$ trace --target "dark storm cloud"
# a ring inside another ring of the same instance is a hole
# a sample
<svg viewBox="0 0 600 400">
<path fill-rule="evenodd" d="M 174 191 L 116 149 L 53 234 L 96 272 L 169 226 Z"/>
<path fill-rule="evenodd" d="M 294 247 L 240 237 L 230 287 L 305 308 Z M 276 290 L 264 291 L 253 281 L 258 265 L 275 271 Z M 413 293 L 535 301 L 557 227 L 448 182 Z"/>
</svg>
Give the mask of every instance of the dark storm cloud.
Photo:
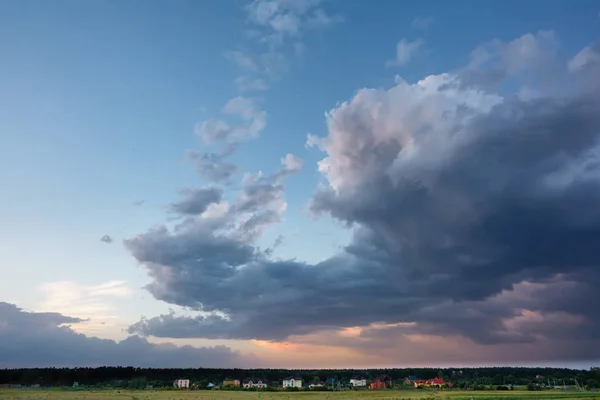
<svg viewBox="0 0 600 400">
<path fill-rule="evenodd" d="M 197 348 L 189 346 L 178 347 L 170 344 L 153 344 L 140 337 L 132 336 L 120 342 L 89 337 L 75 332 L 66 325 L 83 321 L 55 313 L 34 313 L 26 312 L 11 304 L 0 302 L 0 368 L 35 367 L 93 367 L 109 365 L 132 365 L 142 367 L 242 367 L 254 366 L 260 361 L 252 357 L 243 356 L 227 347 L 223 346 Z"/>
<path fill-rule="evenodd" d="M 171 205 L 171 210 L 176 213 L 183 215 L 199 215 L 206 211 L 207 207 L 211 204 L 220 202 L 223 194 L 223 190 L 215 187 L 206 187 L 208 188 L 186 189 L 181 191 L 182 200 Z"/>
<path fill-rule="evenodd" d="M 282 180 L 291 173 L 289 164 L 282 161 L 283 165 L 282 169 L 272 175 L 264 176 L 260 173 L 252 175 L 248 173 L 243 179 L 240 192 L 228 208 L 218 215 L 213 216 L 189 218 L 175 227 L 172 232 L 163 226 L 124 241 L 126 247 L 139 262 L 147 266 L 150 274 L 155 279 L 147 287 L 155 297 L 168 302 L 211 311 L 217 310 L 225 306 L 215 306 L 189 295 L 190 292 L 204 291 L 208 297 L 217 298 L 223 296 L 230 300 L 243 298 L 250 291 L 242 290 L 234 295 L 228 292 L 232 288 L 224 286 L 242 284 L 252 284 L 251 280 L 244 283 L 238 282 L 240 268 L 248 264 L 265 261 L 268 252 L 261 251 L 253 245 L 253 240 L 267 227 L 281 220 L 281 214 L 285 208 L 284 193 Z M 181 285 L 186 286 L 183 290 L 175 292 L 171 289 Z M 300 167 L 294 163 L 293 171 L 297 171 Z M 256 279 L 249 274 L 247 279 Z M 206 198 L 203 192 L 202 199 Z"/>
<path fill-rule="evenodd" d="M 594 289 L 600 280 L 600 154 L 600 97 L 597 91 L 576 92 L 560 97 L 541 95 L 523 100 L 518 96 L 501 97 L 463 84 L 458 74 L 433 75 L 414 85 L 401 81 L 388 91 L 366 89 L 328 114 L 328 136 L 318 143 L 327 156 L 318 165 L 330 185 L 315 194 L 311 206 L 315 212 L 329 215 L 356 228 L 353 240 L 341 253 L 314 266 L 294 261 L 273 262 L 250 239 L 233 235 L 220 228 L 193 225 L 171 232 L 163 230 L 158 238 L 149 233 L 125 242 L 134 256 L 147 267 L 154 280 L 149 289 L 158 299 L 203 310 L 224 312 L 229 317 L 193 318 L 168 315 L 147 319 L 131 327 L 131 331 L 156 336 L 280 339 L 322 330 L 382 323 L 413 323 L 393 329 L 396 334 L 458 335 L 484 345 L 519 344 L 576 336 L 584 340 L 599 340 L 600 314 L 590 304 L 600 304 L 600 295 Z M 525 35 L 519 42 L 497 47 L 505 70 L 513 74 L 546 59 L 549 53 L 535 40 L 554 38 L 547 33 L 540 38 Z M 281 189 L 258 180 L 245 192 L 253 198 L 239 200 L 235 207 L 260 213 L 262 203 L 271 203 Z M 514 58 L 518 48 L 530 48 L 532 56 L 520 61 Z M 529 284 L 535 286 L 535 294 L 522 292 Z M 207 235 L 199 244 L 197 230 Z M 229 259 L 222 254 L 243 255 Z"/>
</svg>

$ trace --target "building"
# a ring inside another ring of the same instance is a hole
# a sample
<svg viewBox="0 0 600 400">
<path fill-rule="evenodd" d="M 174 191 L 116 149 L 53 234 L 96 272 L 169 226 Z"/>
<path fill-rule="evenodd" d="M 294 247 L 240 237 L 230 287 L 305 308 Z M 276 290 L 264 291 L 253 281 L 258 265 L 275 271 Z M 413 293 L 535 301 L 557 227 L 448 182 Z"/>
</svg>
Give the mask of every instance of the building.
<svg viewBox="0 0 600 400">
<path fill-rule="evenodd" d="M 266 388 L 268 385 L 267 380 L 256 378 L 252 377 L 254 378 L 248 378 L 244 379 L 243 383 L 243 387 L 247 389 L 252 388 Z"/>
<path fill-rule="evenodd" d="M 223 386 L 235 387 L 239 387 L 241 384 L 240 380 L 238 379 L 227 379 L 223 381 Z"/>
<path fill-rule="evenodd" d="M 314 381 L 310 383 L 309 386 L 310 389 L 323 387 L 325 386 L 324 382 L 320 381 Z"/>
<path fill-rule="evenodd" d="M 294 377 L 289 377 L 284 379 L 283 382 L 283 388 L 302 388 L 302 378 L 298 376 L 292 376 Z"/>
<path fill-rule="evenodd" d="M 378 377 L 369 385 L 369 389 L 384 389 L 386 388 L 386 384 L 384 379 L 380 377 Z"/>
<path fill-rule="evenodd" d="M 188 388 L 189 390 L 190 384 L 190 380 L 188 379 L 178 379 L 173 382 L 173 387 L 178 388 Z"/>
<path fill-rule="evenodd" d="M 409 376 L 409 377 L 405 379 L 405 383 L 408 387 L 409 386 L 419 387 L 424 385 L 426 381 L 415 376 Z"/>
<path fill-rule="evenodd" d="M 445 381 L 443 378 L 433 378 L 424 381 L 422 380 L 418 380 L 414 382 L 414 386 L 417 387 L 423 386 L 428 387 L 434 387 L 438 388 L 447 387 L 451 387 L 453 383 Z"/>
<path fill-rule="evenodd" d="M 366 378 L 357 375 L 350 379 L 350 386 L 357 388 L 361 387 L 365 387 L 367 386 L 367 382 Z"/>
</svg>

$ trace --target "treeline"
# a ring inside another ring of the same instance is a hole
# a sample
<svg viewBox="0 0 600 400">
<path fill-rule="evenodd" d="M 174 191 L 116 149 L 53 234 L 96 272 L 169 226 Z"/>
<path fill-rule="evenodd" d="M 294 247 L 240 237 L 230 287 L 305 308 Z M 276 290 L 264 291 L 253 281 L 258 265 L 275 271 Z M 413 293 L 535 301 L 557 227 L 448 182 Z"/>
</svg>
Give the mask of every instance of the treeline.
<svg viewBox="0 0 600 400">
<path fill-rule="evenodd" d="M 54 368 L 8 369 L 0 370 L 0 384 L 54 386 L 72 386 L 76 381 L 78 385 L 91 386 L 108 386 L 118 388 L 143 388 L 147 386 L 159 387 L 170 386 L 175 379 L 188 379 L 202 388 L 210 383 L 218 384 L 227 379 L 244 379 L 248 377 L 258 377 L 269 382 L 280 382 L 287 376 L 300 375 L 306 384 L 317 379 L 324 381 L 329 378 L 334 378 L 337 382 L 346 383 L 356 374 L 372 379 L 380 375 L 388 375 L 396 384 L 400 384 L 406 377 L 413 376 L 423 379 L 439 377 L 453 383 L 455 388 L 488 389 L 501 386 L 524 385 L 572 386 L 577 384 L 590 388 L 600 387 L 600 369 L 578 370 L 563 368 L 528 368 L 506 367 L 480 368 L 427 368 L 318 370 L 250 369 L 214 369 L 208 368 L 186 369 L 167 369 L 124 367 L 100 367 L 98 368 Z"/>
</svg>

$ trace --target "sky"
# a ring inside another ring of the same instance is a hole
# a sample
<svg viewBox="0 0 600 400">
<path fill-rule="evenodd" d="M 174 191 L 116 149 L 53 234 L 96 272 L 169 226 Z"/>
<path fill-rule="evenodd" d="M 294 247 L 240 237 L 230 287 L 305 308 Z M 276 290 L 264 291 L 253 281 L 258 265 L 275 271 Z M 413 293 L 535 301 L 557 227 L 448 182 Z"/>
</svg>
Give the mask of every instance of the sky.
<svg viewBox="0 0 600 400">
<path fill-rule="evenodd" d="M 162 367 L 236 367 L 347 368 L 424 366 L 533 365 L 589 368 L 600 363 L 600 212 L 600 8 L 596 1 L 488 2 L 294 0 L 118 1 L 0 1 L 0 367 L 132 365 Z"/>
</svg>

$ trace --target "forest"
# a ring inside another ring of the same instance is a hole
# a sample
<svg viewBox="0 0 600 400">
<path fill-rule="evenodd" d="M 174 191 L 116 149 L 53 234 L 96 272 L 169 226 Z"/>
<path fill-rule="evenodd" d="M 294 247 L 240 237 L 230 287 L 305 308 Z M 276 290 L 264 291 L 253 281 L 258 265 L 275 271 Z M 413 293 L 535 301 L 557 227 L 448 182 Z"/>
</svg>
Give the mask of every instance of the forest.
<svg viewBox="0 0 600 400">
<path fill-rule="evenodd" d="M 0 370 L 0 385 L 19 385 L 47 387 L 73 386 L 75 382 L 82 386 L 140 389 L 150 386 L 155 388 L 171 386 L 174 379 L 188 379 L 203 388 L 209 383 L 219 383 L 226 379 L 243 379 L 249 377 L 259 377 L 270 382 L 278 382 L 290 375 L 301 376 L 306 383 L 319 379 L 324 381 L 333 377 L 337 382 L 346 383 L 354 376 L 360 375 L 370 379 L 380 375 L 389 375 L 396 385 L 401 385 L 406 377 L 415 376 L 424 379 L 440 377 L 453 383 L 455 388 L 490 390 L 503 389 L 513 386 L 528 386 L 530 390 L 547 385 L 554 386 L 569 386 L 580 385 L 589 389 L 600 387 L 600 368 L 596 367 L 585 370 L 561 368 L 492 367 L 466 368 L 425 368 L 305 370 L 265 369 L 216 369 L 206 368 L 184 369 L 171 369 L 124 367 L 100 367 L 96 368 L 46 368 L 6 369 Z"/>
</svg>

